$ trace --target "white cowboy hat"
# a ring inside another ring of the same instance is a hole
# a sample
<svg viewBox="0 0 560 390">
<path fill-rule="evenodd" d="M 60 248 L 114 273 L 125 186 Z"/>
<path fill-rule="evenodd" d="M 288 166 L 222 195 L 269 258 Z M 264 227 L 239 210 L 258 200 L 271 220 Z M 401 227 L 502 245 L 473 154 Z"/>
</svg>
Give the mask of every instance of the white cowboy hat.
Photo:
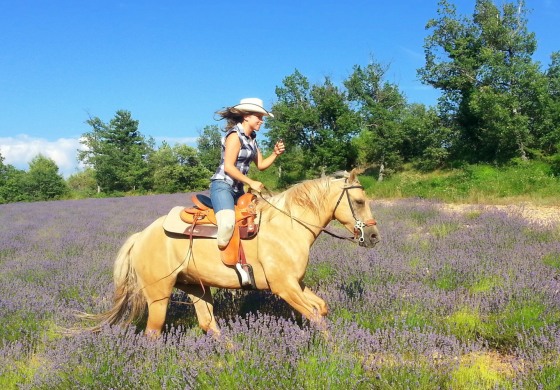
<svg viewBox="0 0 560 390">
<path fill-rule="evenodd" d="M 240 103 L 232 107 L 231 107 L 243 112 L 260 113 L 266 116 L 274 117 L 274 115 L 263 107 L 263 101 L 258 98 L 245 98 L 241 99 Z"/>
</svg>

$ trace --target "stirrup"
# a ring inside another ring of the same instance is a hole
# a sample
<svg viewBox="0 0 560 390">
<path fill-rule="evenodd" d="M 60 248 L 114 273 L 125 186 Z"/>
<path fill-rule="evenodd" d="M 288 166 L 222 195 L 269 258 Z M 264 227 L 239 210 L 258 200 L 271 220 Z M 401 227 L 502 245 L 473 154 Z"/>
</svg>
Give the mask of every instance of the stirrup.
<svg viewBox="0 0 560 390">
<path fill-rule="evenodd" d="M 251 281 L 250 281 L 248 273 L 244 270 L 241 264 L 242 263 L 236 263 L 236 268 L 240 275 L 242 283 L 242 287 L 243 286 L 251 285 Z"/>
<path fill-rule="evenodd" d="M 256 285 L 253 272 L 252 267 L 250 264 L 246 264 L 242 265 L 240 262 L 236 263 L 236 268 L 239 273 L 240 277 L 241 277 L 242 287 L 250 287 L 254 289 L 256 289 Z"/>
</svg>

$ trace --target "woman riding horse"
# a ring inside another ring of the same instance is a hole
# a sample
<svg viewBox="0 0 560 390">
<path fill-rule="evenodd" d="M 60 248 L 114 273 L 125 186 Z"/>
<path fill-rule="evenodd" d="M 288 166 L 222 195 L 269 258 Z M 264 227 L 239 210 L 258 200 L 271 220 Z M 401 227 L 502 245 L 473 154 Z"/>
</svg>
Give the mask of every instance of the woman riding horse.
<svg viewBox="0 0 560 390">
<path fill-rule="evenodd" d="M 256 289 L 268 290 L 282 298 L 296 310 L 312 321 L 321 321 L 328 311 L 325 301 L 312 292 L 303 282 L 309 259 L 310 248 L 322 231 L 330 232 L 326 227 L 332 219 L 338 220 L 352 234 L 351 238 L 361 246 L 372 248 L 379 240 L 379 233 L 363 188 L 357 180 L 357 171 L 352 171 L 345 179 L 326 177 L 301 183 L 273 197 L 259 200 L 257 207 L 260 226 L 258 235 L 243 244 L 247 262 L 253 267 Z M 205 331 L 220 334 L 213 312 L 213 300 L 210 287 L 238 289 L 243 287 L 235 268 L 223 266 L 215 239 L 189 239 L 183 236 L 166 232 L 163 228 L 164 216 L 155 221 L 144 230 L 131 236 L 119 251 L 114 267 L 115 294 L 113 308 L 106 312 L 92 317 L 100 322 L 97 330 L 106 324 L 128 323 L 138 318 L 148 307 L 148 318 L 146 328 L 148 334 L 159 335 L 164 325 L 168 305 L 173 288 L 179 288 L 188 294 L 194 305 L 200 327 Z"/>
</svg>

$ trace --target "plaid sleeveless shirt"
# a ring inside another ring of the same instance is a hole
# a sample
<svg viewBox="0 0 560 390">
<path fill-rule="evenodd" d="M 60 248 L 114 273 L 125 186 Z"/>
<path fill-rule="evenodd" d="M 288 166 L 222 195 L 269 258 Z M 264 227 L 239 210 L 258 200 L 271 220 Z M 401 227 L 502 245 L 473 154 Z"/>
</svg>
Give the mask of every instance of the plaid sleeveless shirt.
<svg viewBox="0 0 560 390">
<path fill-rule="evenodd" d="M 237 180 L 235 180 L 225 173 L 224 166 L 225 142 L 228 136 L 233 133 L 237 133 L 241 144 L 241 147 L 235 165 L 245 176 L 249 172 L 250 163 L 256 159 L 258 154 L 258 145 L 256 141 L 256 132 L 253 132 L 250 137 L 246 136 L 241 124 L 238 124 L 226 133 L 222 140 L 221 162 L 215 173 L 211 178 L 211 180 L 222 180 L 230 184 L 235 192 L 243 192 L 243 183 Z"/>
</svg>

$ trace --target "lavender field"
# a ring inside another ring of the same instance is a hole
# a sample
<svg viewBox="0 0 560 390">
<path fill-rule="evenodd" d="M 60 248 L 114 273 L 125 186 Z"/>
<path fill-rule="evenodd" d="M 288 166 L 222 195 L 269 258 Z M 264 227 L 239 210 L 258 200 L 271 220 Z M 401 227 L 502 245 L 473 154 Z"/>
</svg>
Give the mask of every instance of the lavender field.
<svg viewBox="0 0 560 390">
<path fill-rule="evenodd" d="M 112 265 L 117 252 L 127 236 L 142 229 L 176 205 L 189 205 L 190 194 L 167 195 L 0 205 L 0 389 L 338 389 L 560 389 L 560 228 L 559 224 L 529 222 L 519 216 L 480 207 L 465 213 L 447 213 L 435 202 L 402 199 L 390 205 L 371 203 L 383 240 L 374 250 L 367 250 L 323 234 L 313 247 L 306 282 L 330 307 L 326 332 L 313 326 L 270 293 L 215 290 L 216 309 L 223 335 L 218 339 L 200 332 L 189 300 L 179 290 L 172 295 L 165 336 L 153 341 L 142 335 L 142 321 L 134 328 L 107 327 L 98 333 L 64 334 L 63 329 L 92 324 L 80 322 L 74 314 L 79 311 L 98 313 L 108 309 L 112 302 Z"/>
</svg>

